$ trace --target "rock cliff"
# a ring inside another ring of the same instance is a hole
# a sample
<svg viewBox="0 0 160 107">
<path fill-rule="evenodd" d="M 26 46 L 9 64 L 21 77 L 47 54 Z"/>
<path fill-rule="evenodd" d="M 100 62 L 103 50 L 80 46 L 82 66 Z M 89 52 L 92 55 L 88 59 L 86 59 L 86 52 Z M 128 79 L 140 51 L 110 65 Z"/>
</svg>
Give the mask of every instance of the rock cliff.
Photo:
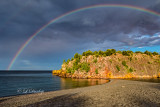
<svg viewBox="0 0 160 107">
<path fill-rule="evenodd" d="M 114 50 L 108 50 L 105 52 L 101 51 L 97 52 L 88 51 L 83 53 L 82 55 L 78 54 L 75 54 L 74 58 L 70 59 L 66 62 L 65 61 L 63 62 L 61 70 L 53 70 L 53 74 L 54 74 L 58 75 L 62 77 L 79 78 L 159 78 L 160 76 L 160 56 L 158 53 L 144 52 L 145 53 L 139 52 L 134 53 L 131 51 L 122 51 L 124 52 L 118 51 L 117 52 Z"/>
</svg>

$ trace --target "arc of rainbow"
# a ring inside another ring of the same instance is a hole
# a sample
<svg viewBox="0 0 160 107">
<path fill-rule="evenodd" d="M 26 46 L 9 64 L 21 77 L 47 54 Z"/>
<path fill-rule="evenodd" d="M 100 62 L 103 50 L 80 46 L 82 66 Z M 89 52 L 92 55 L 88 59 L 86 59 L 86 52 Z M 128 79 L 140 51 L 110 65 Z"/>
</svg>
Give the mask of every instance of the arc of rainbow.
<svg viewBox="0 0 160 107">
<path fill-rule="evenodd" d="M 97 8 L 108 7 L 112 7 L 125 8 L 134 9 L 138 11 L 140 11 L 154 15 L 159 16 L 160 16 L 160 13 L 156 12 L 152 10 L 147 9 L 135 6 L 130 5 L 114 4 L 101 4 L 97 5 L 93 5 L 85 7 L 84 7 L 70 11 L 57 17 L 50 21 L 46 24 L 43 26 L 32 35 L 20 48 L 15 55 L 11 61 L 7 69 L 8 70 L 10 70 L 15 62 L 16 60 L 23 51 L 32 40 L 41 32 L 50 25 L 67 16 L 80 12 L 85 10 Z"/>
</svg>

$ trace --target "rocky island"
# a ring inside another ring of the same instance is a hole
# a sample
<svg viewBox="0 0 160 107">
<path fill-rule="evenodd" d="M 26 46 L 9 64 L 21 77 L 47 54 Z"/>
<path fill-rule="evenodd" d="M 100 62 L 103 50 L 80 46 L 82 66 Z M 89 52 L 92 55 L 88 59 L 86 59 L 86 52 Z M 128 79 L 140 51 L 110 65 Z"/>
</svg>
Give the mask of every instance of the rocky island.
<svg viewBox="0 0 160 107">
<path fill-rule="evenodd" d="M 95 51 L 93 52 L 89 50 L 80 54 L 76 53 L 73 58 L 69 59 L 66 62 L 64 59 L 62 66 L 63 67 L 59 70 L 53 70 L 53 74 L 61 77 L 76 78 L 104 78 L 102 79 L 111 78 L 159 78 L 160 76 L 160 57 L 159 53 L 155 52 L 151 52 L 147 51 L 143 52 L 138 51 L 134 52 L 130 51 L 117 51 L 114 49 L 108 49 L 105 51 Z"/>
</svg>

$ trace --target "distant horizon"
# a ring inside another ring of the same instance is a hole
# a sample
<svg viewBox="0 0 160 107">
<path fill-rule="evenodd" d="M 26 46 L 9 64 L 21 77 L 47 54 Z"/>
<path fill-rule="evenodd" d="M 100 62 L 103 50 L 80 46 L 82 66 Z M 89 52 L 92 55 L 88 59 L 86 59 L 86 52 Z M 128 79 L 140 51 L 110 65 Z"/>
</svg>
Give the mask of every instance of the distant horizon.
<svg viewBox="0 0 160 107">
<path fill-rule="evenodd" d="M 17 70 L 16 69 L 14 70 L 15 69 L 11 70 L 4 69 L 6 70 L 0 70 L 0 71 L 46 71 L 59 70 L 61 68 L 57 69 L 48 69 L 44 70 L 46 69 L 40 70 L 33 70 L 35 69 L 31 70 L 33 69 L 25 70 L 26 69 L 22 70 L 19 69 Z M 146 49 L 147 50 L 143 50 L 143 48 L 138 47 L 138 48 L 134 50 L 133 48 L 131 51 L 133 50 L 133 52 L 139 51 L 142 52 L 148 51 L 151 52 L 158 52 L 156 53 L 160 54 L 160 52 L 154 51 L 150 51 Z M 125 50 L 121 49 L 123 50 L 115 50 L 118 51 L 127 51 L 127 49 Z M 99 49 L 98 51 L 100 51 Z M 65 60 L 67 60 L 66 58 Z M 129 50 L 129 49 L 128 48 L 128 50 Z M 72 57 L 73 57 L 73 56 L 72 55 Z M 62 64 L 62 63 L 61 62 L 61 64 Z"/>
</svg>

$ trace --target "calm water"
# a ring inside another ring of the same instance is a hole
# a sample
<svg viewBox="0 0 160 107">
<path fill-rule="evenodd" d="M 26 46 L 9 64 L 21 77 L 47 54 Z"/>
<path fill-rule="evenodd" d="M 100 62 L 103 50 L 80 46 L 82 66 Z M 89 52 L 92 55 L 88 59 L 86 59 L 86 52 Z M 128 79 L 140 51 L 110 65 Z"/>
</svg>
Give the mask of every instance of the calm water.
<svg viewBox="0 0 160 107">
<path fill-rule="evenodd" d="M 52 91 L 64 89 L 74 88 L 88 86 L 102 84 L 108 82 L 108 80 L 88 79 L 78 79 L 62 78 L 55 76 L 52 75 L 51 71 L 0 71 L 0 97 L 7 96 L 8 96 L 33 93 L 42 92 Z"/>
</svg>

